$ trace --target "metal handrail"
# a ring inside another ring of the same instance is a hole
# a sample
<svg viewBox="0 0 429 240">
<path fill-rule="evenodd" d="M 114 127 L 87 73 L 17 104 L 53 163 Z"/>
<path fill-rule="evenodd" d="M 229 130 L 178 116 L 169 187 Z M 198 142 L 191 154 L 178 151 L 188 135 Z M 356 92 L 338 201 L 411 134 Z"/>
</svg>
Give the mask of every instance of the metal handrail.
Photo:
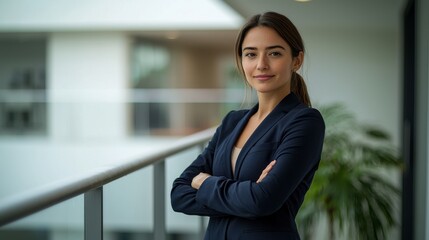
<svg viewBox="0 0 429 240">
<path fill-rule="evenodd" d="M 130 90 L 127 96 L 118 95 L 118 91 L 96 89 L 98 90 L 69 90 L 59 89 L 55 90 L 54 100 L 48 96 L 48 90 L 44 89 L 0 89 L 0 102 L 7 103 L 53 103 L 51 102 L 63 103 L 102 102 L 102 103 L 123 101 L 129 103 L 241 103 L 245 94 L 245 90 L 241 89 L 219 88 L 166 88 L 142 89 L 134 89 Z"/>
<path fill-rule="evenodd" d="M 139 159 L 130 161 L 123 163 L 101 167 L 94 170 L 52 183 L 24 193 L 9 197 L 0 201 L 0 226 L 2 226 L 69 199 L 100 187 L 126 175 L 141 169 L 147 166 L 159 163 L 164 162 L 165 158 L 193 147 L 206 143 L 212 136 L 215 130 L 214 128 L 211 128 L 182 138 L 171 144 L 171 145 L 159 150 L 147 153 Z"/>
</svg>

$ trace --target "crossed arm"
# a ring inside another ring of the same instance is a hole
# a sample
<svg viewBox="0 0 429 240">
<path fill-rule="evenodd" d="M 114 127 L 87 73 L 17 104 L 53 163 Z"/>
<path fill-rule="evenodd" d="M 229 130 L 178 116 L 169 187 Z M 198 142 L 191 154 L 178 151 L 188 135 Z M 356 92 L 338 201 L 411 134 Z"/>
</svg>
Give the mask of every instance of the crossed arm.
<svg viewBox="0 0 429 240">
<path fill-rule="evenodd" d="M 278 210 L 289 196 L 299 187 L 298 194 L 304 193 L 311 183 L 312 175 L 317 167 L 323 142 L 324 130 L 324 124 L 319 116 L 311 113 L 300 116 L 296 119 L 296 123 L 284 137 L 276 153 L 275 159 L 262 172 L 257 181 L 246 180 L 240 181 L 229 179 L 223 176 L 211 176 L 212 160 L 216 144 L 211 144 L 206 148 L 205 152 L 196 159 L 173 184 L 172 195 L 173 210 L 193 215 L 218 216 L 235 216 L 247 218 L 253 218 L 271 214 Z M 215 134 L 213 143 L 217 141 L 218 134 Z"/>
<path fill-rule="evenodd" d="M 180 194 L 171 194 L 172 202 L 172 206 L 175 211 L 182 212 L 186 214 L 194 215 L 209 216 L 226 216 L 231 215 L 231 213 L 227 213 L 221 210 L 217 210 L 209 207 L 203 204 L 197 200 L 197 196 L 198 190 L 201 186 L 208 178 L 213 177 L 209 173 L 201 172 L 193 177 L 191 183 L 186 183 L 186 177 L 181 178 L 177 179 L 173 187 L 173 192 L 179 192 Z M 273 168 L 276 162 L 274 159 L 268 166 L 264 169 L 256 182 L 257 185 L 263 181 L 266 178 L 268 174 Z"/>
<path fill-rule="evenodd" d="M 198 190 L 204 181 L 211 176 L 211 175 L 207 173 L 201 172 L 192 179 L 191 187 L 197 190 Z M 256 183 L 260 183 L 268 174 L 276 163 L 276 160 L 272 160 L 269 165 L 264 169 L 256 182 Z"/>
</svg>

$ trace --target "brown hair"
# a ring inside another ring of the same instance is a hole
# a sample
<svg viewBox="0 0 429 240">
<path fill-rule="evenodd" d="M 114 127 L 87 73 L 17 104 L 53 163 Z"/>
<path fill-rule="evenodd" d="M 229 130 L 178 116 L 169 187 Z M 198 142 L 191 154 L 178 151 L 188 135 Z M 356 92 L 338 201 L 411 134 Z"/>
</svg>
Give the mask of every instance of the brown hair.
<svg viewBox="0 0 429 240">
<path fill-rule="evenodd" d="M 242 44 L 247 33 L 254 27 L 261 26 L 269 27 L 275 30 L 279 35 L 282 38 L 288 43 L 292 51 L 292 56 L 297 57 L 300 53 L 305 51 L 302 38 L 294 24 L 285 16 L 275 12 L 266 12 L 266 13 L 255 15 L 248 20 L 241 29 L 238 35 L 235 46 L 235 58 L 237 67 L 242 75 L 245 76 L 241 61 L 242 61 Z M 304 80 L 300 74 L 293 72 L 291 82 L 291 91 L 296 94 L 300 101 L 306 105 L 311 106 L 310 98 Z"/>
</svg>

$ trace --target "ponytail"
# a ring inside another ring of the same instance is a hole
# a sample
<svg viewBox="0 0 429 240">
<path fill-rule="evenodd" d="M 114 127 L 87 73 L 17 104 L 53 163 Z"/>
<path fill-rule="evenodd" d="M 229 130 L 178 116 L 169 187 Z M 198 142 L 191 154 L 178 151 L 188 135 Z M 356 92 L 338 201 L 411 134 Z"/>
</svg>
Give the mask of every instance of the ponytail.
<svg viewBox="0 0 429 240">
<path fill-rule="evenodd" d="M 305 82 L 301 75 L 295 72 L 293 72 L 291 80 L 291 92 L 293 92 L 303 104 L 307 105 L 307 106 L 311 107 L 311 103 L 310 99 Z"/>
</svg>

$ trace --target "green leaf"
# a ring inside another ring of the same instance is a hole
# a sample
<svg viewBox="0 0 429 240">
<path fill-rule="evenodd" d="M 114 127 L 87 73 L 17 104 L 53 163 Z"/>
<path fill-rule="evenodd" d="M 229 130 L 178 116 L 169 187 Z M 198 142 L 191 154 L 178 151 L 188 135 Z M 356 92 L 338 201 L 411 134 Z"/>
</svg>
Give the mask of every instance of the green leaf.
<svg viewBox="0 0 429 240">
<path fill-rule="evenodd" d="M 393 212 L 395 204 L 399 203 L 400 189 L 388 179 L 387 171 L 402 171 L 403 164 L 397 153 L 396 149 L 390 141 L 390 135 L 384 130 L 368 124 L 359 124 L 353 114 L 345 108 L 343 104 L 337 103 L 318 107 L 325 121 L 326 129 L 323 149 L 319 167 L 314 176 L 313 182 L 306 195 L 302 206 L 297 217 L 297 223 L 306 240 L 313 235 L 314 226 L 325 216 L 328 220 L 329 232 L 333 231 L 335 237 L 343 233 L 348 232 L 347 239 L 386 239 L 388 230 L 396 224 Z"/>
</svg>

